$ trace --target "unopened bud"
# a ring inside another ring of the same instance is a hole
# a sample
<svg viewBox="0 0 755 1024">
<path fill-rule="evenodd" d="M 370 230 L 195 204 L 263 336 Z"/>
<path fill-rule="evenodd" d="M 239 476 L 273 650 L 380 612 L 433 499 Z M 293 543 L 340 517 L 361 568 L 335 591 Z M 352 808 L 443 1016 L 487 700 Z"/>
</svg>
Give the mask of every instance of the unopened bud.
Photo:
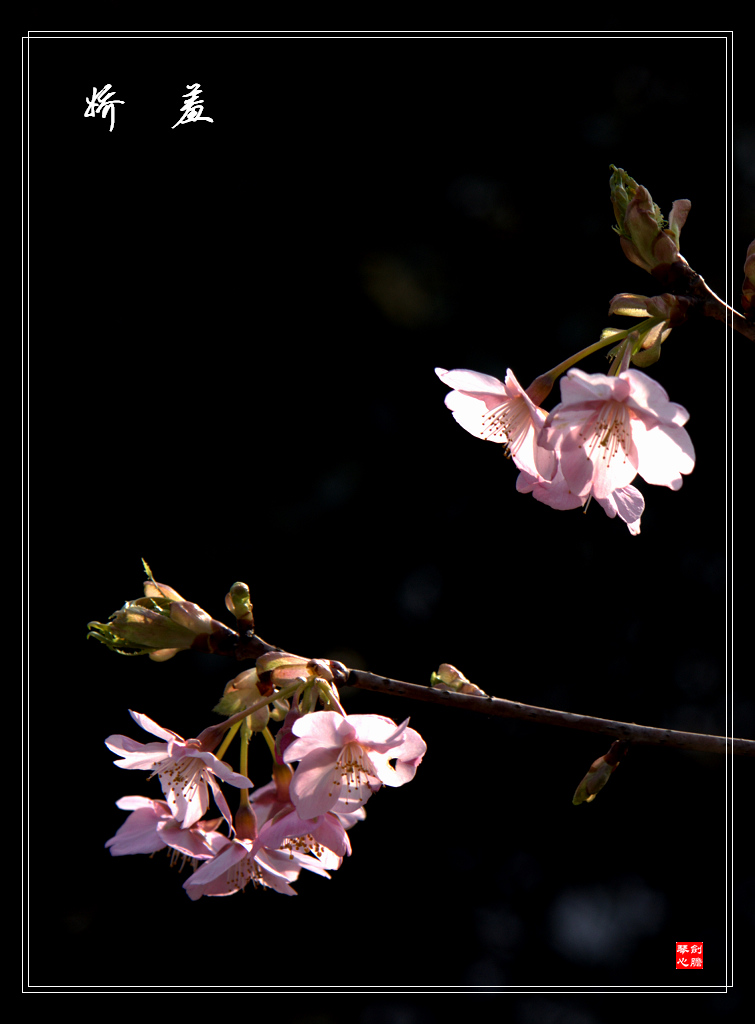
<svg viewBox="0 0 755 1024">
<path fill-rule="evenodd" d="M 661 344 L 665 341 L 673 327 L 685 322 L 695 300 L 669 293 L 651 297 L 630 293 L 620 293 L 613 297 L 609 305 L 609 315 L 619 315 L 645 318 L 643 322 L 629 332 L 622 332 L 630 347 L 632 363 L 638 366 L 645 367 L 657 361 L 661 352 Z M 616 347 L 611 354 L 619 353 Z M 607 332 L 603 331 L 603 336 L 607 336 Z"/>
<path fill-rule="evenodd" d="M 600 757 L 595 760 L 577 788 L 572 801 L 574 805 L 592 802 L 600 790 L 604 787 L 619 764 L 620 758 L 626 755 L 629 746 L 621 741 L 615 741 L 606 755 Z"/>
<path fill-rule="evenodd" d="M 250 669 L 239 674 L 226 685 L 223 696 L 213 710 L 217 713 L 229 717 L 259 702 L 262 698 L 256 669 Z M 266 705 L 249 715 L 251 731 L 258 732 L 267 726 L 270 715 L 270 707 Z"/>
<path fill-rule="evenodd" d="M 667 227 L 660 210 L 646 188 L 638 183 L 622 169 L 612 165 L 611 198 L 617 223 L 616 231 L 619 235 L 623 251 L 629 260 L 650 273 L 657 265 L 674 263 L 682 260 L 679 250 L 680 233 L 691 207 L 691 202 L 686 199 L 674 200 Z"/>
<path fill-rule="evenodd" d="M 145 562 L 150 578 L 144 585 L 144 597 L 128 602 L 119 610 L 111 615 L 107 623 L 93 621 L 87 624 L 88 636 L 106 644 L 110 649 L 122 654 L 148 654 L 152 660 L 163 661 L 174 656 L 180 650 L 198 648 L 209 650 L 237 636 L 222 623 L 214 619 L 199 606 L 186 600 L 172 588 L 155 582 Z"/>
<path fill-rule="evenodd" d="M 256 667 L 261 679 L 265 681 L 271 680 L 279 684 L 288 683 L 296 679 L 306 680 L 310 675 L 307 667 L 311 660 L 281 651 L 271 651 L 259 657 L 256 662 Z"/>
<path fill-rule="evenodd" d="M 481 696 L 488 696 L 485 692 L 467 679 L 460 670 L 449 664 L 443 662 L 437 672 L 433 672 L 431 676 L 431 686 L 437 689 Z"/>
<path fill-rule="evenodd" d="M 253 607 L 251 603 L 248 585 L 236 581 L 225 598 L 225 603 L 228 610 L 233 613 L 240 625 L 246 629 L 254 629 Z"/>
</svg>

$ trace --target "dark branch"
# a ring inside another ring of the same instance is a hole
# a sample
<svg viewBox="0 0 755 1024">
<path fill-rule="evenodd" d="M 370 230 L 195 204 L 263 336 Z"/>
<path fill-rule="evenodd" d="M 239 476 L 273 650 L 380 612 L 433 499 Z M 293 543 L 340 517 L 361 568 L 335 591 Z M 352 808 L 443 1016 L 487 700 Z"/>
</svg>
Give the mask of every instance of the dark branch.
<svg viewBox="0 0 755 1024">
<path fill-rule="evenodd" d="M 521 719 L 609 736 L 635 744 L 649 744 L 716 753 L 730 752 L 755 757 L 755 740 L 717 736 L 650 727 L 532 706 L 495 697 L 464 694 L 399 681 L 359 670 L 351 670 L 346 681 L 347 685 L 495 716 Z"/>
</svg>

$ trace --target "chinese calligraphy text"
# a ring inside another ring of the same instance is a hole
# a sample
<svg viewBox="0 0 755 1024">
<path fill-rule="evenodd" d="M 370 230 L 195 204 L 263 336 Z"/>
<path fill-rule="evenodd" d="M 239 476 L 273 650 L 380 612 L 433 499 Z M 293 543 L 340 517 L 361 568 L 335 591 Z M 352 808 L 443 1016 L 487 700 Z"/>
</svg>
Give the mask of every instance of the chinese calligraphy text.
<svg viewBox="0 0 755 1024">
<path fill-rule="evenodd" d="M 103 89 L 98 92 L 95 85 L 91 99 L 86 99 L 87 107 L 84 117 L 94 117 L 101 112 L 102 118 L 106 117 L 109 111 L 111 121 L 109 130 L 112 131 L 114 126 L 114 105 L 118 103 L 122 104 L 126 101 L 112 99 L 116 92 L 108 92 L 111 88 L 111 84 L 107 84 Z"/>
</svg>

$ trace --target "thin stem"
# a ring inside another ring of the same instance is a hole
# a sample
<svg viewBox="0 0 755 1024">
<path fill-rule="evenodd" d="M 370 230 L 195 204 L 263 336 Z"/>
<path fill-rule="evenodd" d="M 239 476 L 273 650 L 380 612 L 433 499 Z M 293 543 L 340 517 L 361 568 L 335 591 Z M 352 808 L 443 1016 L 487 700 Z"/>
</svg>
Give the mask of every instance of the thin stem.
<svg viewBox="0 0 755 1024">
<path fill-rule="evenodd" d="M 272 735 L 268 726 L 264 726 L 266 727 L 262 730 L 262 734 L 273 758 L 275 761 L 275 741 Z"/>
<path fill-rule="evenodd" d="M 241 722 L 237 721 L 233 725 L 228 732 L 219 748 L 215 752 L 215 756 L 221 761 L 233 738 L 240 728 Z"/>
<path fill-rule="evenodd" d="M 239 773 L 248 777 L 248 748 L 252 732 L 249 723 L 251 718 L 247 717 L 242 723 L 239 723 L 241 730 L 241 744 L 239 766 Z"/>
<path fill-rule="evenodd" d="M 616 335 L 611 335 L 611 337 L 601 340 L 587 347 L 573 355 L 541 376 L 550 378 L 553 382 L 564 372 L 589 355 L 603 348 L 616 343 L 618 339 Z"/>
</svg>

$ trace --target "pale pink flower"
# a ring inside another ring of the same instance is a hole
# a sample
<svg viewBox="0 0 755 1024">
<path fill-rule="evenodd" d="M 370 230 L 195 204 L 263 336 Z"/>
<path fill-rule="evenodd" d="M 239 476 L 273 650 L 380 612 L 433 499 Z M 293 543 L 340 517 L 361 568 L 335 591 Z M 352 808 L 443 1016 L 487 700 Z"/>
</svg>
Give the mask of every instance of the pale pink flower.
<svg viewBox="0 0 755 1024">
<path fill-rule="evenodd" d="M 240 839 L 226 840 L 215 845 L 216 856 L 196 871 L 183 886 L 194 901 L 204 895 L 223 896 L 242 890 L 249 884 L 271 888 L 283 894 L 297 895 L 290 883 L 297 879 L 301 870 L 305 869 L 329 878 L 329 871 L 339 868 L 344 856 L 351 855 L 351 845 L 342 825 L 335 814 L 326 814 L 311 820 L 302 820 L 291 804 L 263 824 L 256 839 Z M 261 800 L 257 806 L 266 802 Z"/>
<path fill-rule="evenodd" d="M 522 471 L 517 480 L 517 490 L 521 493 L 531 493 L 535 499 L 555 509 L 564 510 L 585 507 L 590 498 L 595 496 L 590 488 L 584 495 L 571 491 L 559 466 L 552 481 L 536 478 Z M 626 523 L 631 534 L 636 535 L 640 533 L 640 521 L 645 505 L 644 499 L 640 491 L 632 485 L 617 489 L 605 498 L 595 498 L 611 519 L 617 515 Z"/>
<path fill-rule="evenodd" d="M 122 735 L 112 735 L 105 742 L 109 749 L 121 755 L 123 760 L 113 762 L 121 768 L 149 770 L 158 777 L 173 816 L 181 822 L 184 829 L 188 829 L 203 817 L 209 806 L 208 784 L 212 789 L 215 802 L 227 821 L 231 822 L 230 810 L 215 778 L 239 788 L 251 788 L 253 784 L 250 779 L 233 771 L 230 766 L 216 758 L 212 753 L 200 749 L 196 740 L 185 740 L 177 734 L 160 726 L 145 715 L 130 711 L 131 716 L 146 731 L 161 738 L 164 742 L 140 743 Z"/>
<path fill-rule="evenodd" d="M 436 367 L 435 372 L 446 385 L 454 389 L 445 397 L 445 403 L 461 426 L 474 436 L 505 445 L 504 451 L 519 468 L 535 476 L 550 479 L 555 471 L 556 460 L 552 452 L 537 447 L 537 436 L 546 419 L 546 412 L 534 404 L 517 380 L 511 370 L 507 370 L 505 383 L 492 376 L 474 371 L 458 369 L 449 371 Z"/>
<path fill-rule="evenodd" d="M 618 488 L 606 497 L 596 499 L 608 516 L 612 518 L 618 515 L 626 524 L 631 535 L 636 535 L 640 534 L 640 521 L 645 505 L 644 498 L 641 492 L 631 484 L 622 488 Z"/>
<path fill-rule="evenodd" d="M 202 864 L 186 881 L 183 886 L 190 898 L 196 900 L 203 896 L 226 896 L 245 889 L 248 884 L 270 888 L 287 895 L 297 895 L 290 883 L 295 881 L 303 868 L 328 878 L 329 874 L 317 858 L 294 851 L 259 849 L 253 852 L 254 841 L 250 839 L 239 839 L 227 840 L 222 837 L 216 846 L 216 856 Z"/>
<path fill-rule="evenodd" d="M 426 744 L 415 731 L 407 728 L 409 718 L 398 727 L 391 719 L 375 715 L 343 715 L 327 711 L 307 714 L 293 724 L 292 730 L 296 739 L 286 750 L 283 756 L 285 763 L 299 761 L 289 788 L 293 803 L 302 819 L 309 819 L 328 812 L 346 813 L 364 804 L 381 785 L 400 786 L 412 778 L 426 750 Z M 398 761 L 394 768 L 389 762 L 393 760 Z"/>
<path fill-rule="evenodd" d="M 169 805 L 164 801 L 154 800 L 139 796 L 126 796 L 115 803 L 120 809 L 133 811 L 113 836 L 105 843 L 105 847 L 110 849 L 111 855 L 116 856 L 144 853 L 148 854 L 164 848 L 166 844 L 157 831 L 157 825 L 164 821 L 173 820 Z"/>
<path fill-rule="evenodd" d="M 132 812 L 113 837 L 104 844 L 114 857 L 141 853 L 150 854 L 167 847 L 177 850 L 187 858 L 198 860 L 210 859 L 214 854 L 208 838 L 222 819 L 198 822 L 189 828 L 183 828 L 173 816 L 167 802 L 139 796 L 126 796 L 116 802 L 117 807 Z"/>
<path fill-rule="evenodd" d="M 307 854 L 316 857 L 324 868 L 335 869 L 339 867 L 344 856 L 351 855 L 351 845 L 343 825 L 336 814 L 329 813 L 310 819 L 302 819 L 293 806 L 289 810 L 270 819 L 262 826 L 252 848 L 252 853 L 256 854 L 262 850 Z"/>
<path fill-rule="evenodd" d="M 275 780 L 262 787 L 255 789 L 250 795 L 258 827 L 259 829 L 267 822 L 280 815 L 282 811 L 292 811 L 294 807 L 290 800 L 281 798 Z M 366 811 L 362 805 L 346 812 L 340 807 L 332 812 L 345 829 L 349 829 L 359 821 L 366 820 Z"/>
<path fill-rule="evenodd" d="M 693 471 L 695 459 L 693 446 L 684 426 L 690 416 L 683 407 L 669 401 L 667 393 L 657 382 L 640 371 L 629 368 L 617 376 L 590 374 L 573 368 L 561 383 L 562 402 L 549 413 L 538 439 L 539 445 L 555 451 L 559 458 L 559 467 L 569 492 L 586 498 L 591 495 L 601 502 L 618 490 L 629 486 L 638 473 L 648 482 L 678 490 L 682 484 L 682 476 Z"/>
</svg>

